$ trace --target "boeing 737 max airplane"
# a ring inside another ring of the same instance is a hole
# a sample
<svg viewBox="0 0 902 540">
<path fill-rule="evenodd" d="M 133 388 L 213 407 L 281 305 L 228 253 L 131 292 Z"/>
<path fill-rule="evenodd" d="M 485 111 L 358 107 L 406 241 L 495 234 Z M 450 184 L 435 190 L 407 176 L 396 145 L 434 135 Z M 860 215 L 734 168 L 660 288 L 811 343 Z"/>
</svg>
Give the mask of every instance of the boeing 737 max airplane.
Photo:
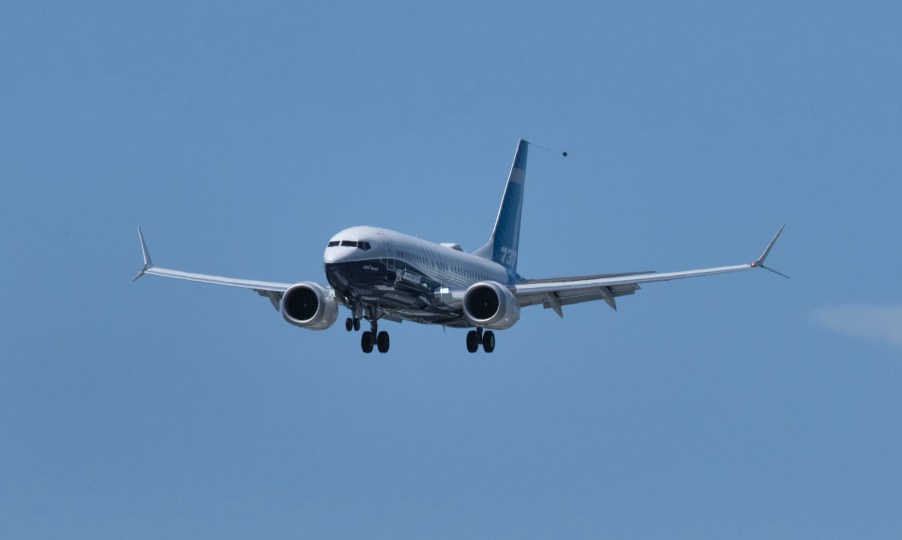
<svg viewBox="0 0 902 540">
<path fill-rule="evenodd" d="M 238 279 L 160 268 L 153 265 L 142 232 L 137 229 L 145 264 L 135 280 L 145 274 L 253 290 L 268 298 L 288 323 L 311 330 L 325 330 L 336 322 L 340 305 L 351 311 L 344 328 L 359 332 L 362 318 L 369 322 L 371 330 L 362 332 L 361 349 L 368 354 L 375 348 L 384 353 L 389 349 L 389 333 L 377 329 L 380 320 L 413 322 L 471 329 L 466 336 L 467 351 L 476 352 L 480 345 L 488 354 L 495 349 L 494 331 L 510 328 L 519 320 L 521 307 L 541 305 L 563 317 L 563 306 L 601 299 L 616 311 L 616 298 L 635 293 L 640 284 L 764 268 L 783 275 L 763 264 L 783 229 L 779 229 L 760 257 L 754 262 L 729 266 L 665 273 L 649 272 L 606 274 L 545 279 L 526 279 L 517 273 L 519 236 L 529 142 L 520 139 L 493 230 L 487 244 L 472 253 L 464 253 L 458 244 L 437 244 L 390 230 L 366 226 L 348 228 L 331 237 L 325 249 L 324 261 L 327 286 L 312 282 L 284 283 Z"/>
</svg>

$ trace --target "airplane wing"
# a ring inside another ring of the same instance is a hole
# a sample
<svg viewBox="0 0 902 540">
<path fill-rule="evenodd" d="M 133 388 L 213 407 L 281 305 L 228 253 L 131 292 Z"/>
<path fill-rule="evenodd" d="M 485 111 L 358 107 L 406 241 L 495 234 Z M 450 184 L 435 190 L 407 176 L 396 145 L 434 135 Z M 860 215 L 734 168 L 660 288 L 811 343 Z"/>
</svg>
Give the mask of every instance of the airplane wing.
<svg viewBox="0 0 902 540">
<path fill-rule="evenodd" d="M 743 271 L 761 267 L 784 277 L 789 277 L 763 264 L 786 224 L 783 224 L 777 232 L 763 253 L 755 262 L 735 265 L 666 273 L 645 272 L 537 280 L 525 280 L 514 287 L 512 291 L 518 299 L 521 307 L 541 304 L 547 309 L 552 309 L 563 318 L 562 306 L 596 300 L 604 300 L 611 308 L 616 310 L 615 297 L 632 294 L 640 288 L 640 284 Z"/>
<path fill-rule="evenodd" d="M 193 273 L 157 267 L 153 265 L 140 226 L 138 232 L 144 263 L 142 270 L 134 277 L 133 282 L 145 274 L 177 279 L 212 284 L 253 290 L 262 296 L 269 298 L 276 310 L 280 309 L 279 303 L 283 293 L 293 285 L 286 283 L 239 279 L 212 275 Z"/>
</svg>

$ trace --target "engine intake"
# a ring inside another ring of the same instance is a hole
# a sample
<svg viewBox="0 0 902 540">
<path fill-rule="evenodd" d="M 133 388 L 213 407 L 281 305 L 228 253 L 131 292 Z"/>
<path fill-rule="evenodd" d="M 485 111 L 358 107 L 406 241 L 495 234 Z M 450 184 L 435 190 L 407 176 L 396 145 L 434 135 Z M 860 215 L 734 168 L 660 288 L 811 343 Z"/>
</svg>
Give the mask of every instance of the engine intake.
<svg viewBox="0 0 902 540">
<path fill-rule="evenodd" d="M 282 296 L 281 305 L 281 313 L 286 321 L 296 326 L 313 330 L 322 330 L 330 327 L 336 321 L 338 312 L 338 304 L 332 289 L 327 289 L 315 283 L 303 282 L 291 286 Z"/>
<path fill-rule="evenodd" d="M 519 320 L 520 312 L 520 307 L 516 298 L 510 290 L 497 282 L 487 281 L 476 283 L 470 286 L 465 293 L 463 301 L 463 309 L 464 315 L 468 322 L 475 326 L 500 330 L 510 328 Z"/>
</svg>

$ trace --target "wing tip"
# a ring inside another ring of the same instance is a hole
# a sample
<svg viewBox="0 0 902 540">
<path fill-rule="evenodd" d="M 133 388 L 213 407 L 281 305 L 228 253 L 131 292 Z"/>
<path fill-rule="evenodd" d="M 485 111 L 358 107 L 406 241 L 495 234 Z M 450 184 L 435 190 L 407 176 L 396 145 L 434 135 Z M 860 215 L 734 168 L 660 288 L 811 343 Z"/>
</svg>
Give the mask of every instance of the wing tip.
<svg viewBox="0 0 902 540">
<path fill-rule="evenodd" d="M 143 276 L 147 270 L 153 267 L 152 259 L 151 258 L 140 226 L 137 226 L 137 231 L 141 248 L 144 265 L 140 272 L 132 279 L 132 283 Z"/>
<path fill-rule="evenodd" d="M 789 276 L 765 265 L 765 261 L 787 224 L 784 222 L 773 237 L 760 257 L 754 262 L 749 265 L 753 268 L 759 267 L 770 271 L 785 278 L 789 279 Z"/>
</svg>

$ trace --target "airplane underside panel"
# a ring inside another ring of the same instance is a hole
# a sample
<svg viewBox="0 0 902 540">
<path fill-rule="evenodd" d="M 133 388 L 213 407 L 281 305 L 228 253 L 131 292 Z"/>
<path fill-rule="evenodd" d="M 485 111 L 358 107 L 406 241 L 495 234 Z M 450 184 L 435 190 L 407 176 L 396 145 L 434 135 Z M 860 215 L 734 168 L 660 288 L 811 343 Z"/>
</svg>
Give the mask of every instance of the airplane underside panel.
<svg viewBox="0 0 902 540">
<path fill-rule="evenodd" d="M 326 264 L 325 270 L 328 281 L 346 307 L 377 308 L 388 320 L 407 320 L 427 324 L 439 324 L 455 327 L 467 327 L 466 322 L 460 310 L 445 305 L 435 298 L 435 291 L 445 285 L 436 280 L 405 260 L 379 259 Z"/>
</svg>

